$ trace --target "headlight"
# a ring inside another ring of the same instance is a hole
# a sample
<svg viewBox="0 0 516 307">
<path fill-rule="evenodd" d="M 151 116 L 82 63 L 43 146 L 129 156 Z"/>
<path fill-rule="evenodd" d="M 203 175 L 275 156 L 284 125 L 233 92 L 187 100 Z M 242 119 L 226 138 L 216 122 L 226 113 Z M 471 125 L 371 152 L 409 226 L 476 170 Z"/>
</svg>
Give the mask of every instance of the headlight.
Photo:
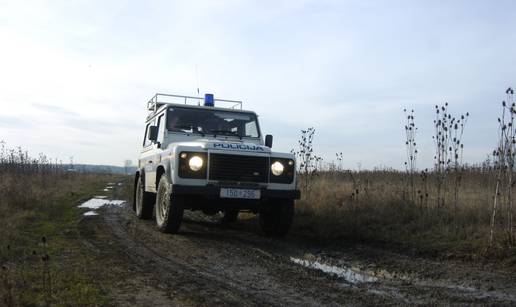
<svg viewBox="0 0 516 307">
<path fill-rule="evenodd" d="M 284 169 L 284 168 L 283 164 L 278 161 L 275 161 L 271 166 L 271 170 L 274 176 L 279 176 L 283 173 Z"/>
<path fill-rule="evenodd" d="M 192 171 L 197 171 L 201 169 L 203 165 L 203 160 L 201 157 L 197 156 L 193 156 L 189 161 L 189 166 Z"/>
<path fill-rule="evenodd" d="M 189 152 L 185 151 L 179 153 L 178 166 L 178 175 L 180 178 L 191 179 L 207 179 L 207 170 L 208 158 L 207 153 L 203 152 Z"/>
</svg>

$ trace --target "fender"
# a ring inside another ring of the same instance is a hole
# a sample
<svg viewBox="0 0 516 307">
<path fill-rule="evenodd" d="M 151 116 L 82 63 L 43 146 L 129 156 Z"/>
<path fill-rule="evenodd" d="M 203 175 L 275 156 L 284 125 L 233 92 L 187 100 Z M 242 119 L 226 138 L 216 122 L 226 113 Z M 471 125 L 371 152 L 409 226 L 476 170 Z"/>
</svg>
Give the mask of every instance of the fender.
<svg viewBox="0 0 516 307">
<path fill-rule="evenodd" d="M 161 160 L 158 166 L 158 167 L 162 167 L 164 169 L 165 173 L 169 180 L 169 182 L 173 182 L 173 172 L 174 170 L 173 165 L 174 161 L 173 160 L 175 156 L 172 151 L 172 150 L 169 149 L 164 151 L 160 154 L 160 160 Z"/>
</svg>

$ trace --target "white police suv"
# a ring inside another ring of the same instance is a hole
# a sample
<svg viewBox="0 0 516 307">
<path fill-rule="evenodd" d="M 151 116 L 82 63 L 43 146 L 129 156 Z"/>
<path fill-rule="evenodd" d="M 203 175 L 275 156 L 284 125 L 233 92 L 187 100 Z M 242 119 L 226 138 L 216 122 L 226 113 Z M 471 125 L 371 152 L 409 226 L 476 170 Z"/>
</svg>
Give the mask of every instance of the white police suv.
<svg viewBox="0 0 516 307">
<path fill-rule="evenodd" d="M 296 162 L 293 154 L 276 152 L 271 151 L 272 143 L 272 135 L 262 136 L 257 116 L 254 112 L 242 110 L 242 101 L 217 99 L 211 94 L 206 94 L 205 98 L 165 94 L 156 94 L 147 104 L 149 114 L 146 121 L 145 132 L 134 184 L 134 209 L 138 218 L 147 219 L 155 218 L 158 229 L 164 232 L 176 233 L 180 227 L 184 210 L 201 210 L 204 214 L 213 215 L 223 211 L 223 222 L 232 222 L 236 220 L 240 211 L 246 211 L 258 214 L 261 227 L 267 235 L 280 236 L 287 234 L 292 222 L 294 213 L 294 200 L 300 198 L 300 193 L 296 186 Z"/>
</svg>

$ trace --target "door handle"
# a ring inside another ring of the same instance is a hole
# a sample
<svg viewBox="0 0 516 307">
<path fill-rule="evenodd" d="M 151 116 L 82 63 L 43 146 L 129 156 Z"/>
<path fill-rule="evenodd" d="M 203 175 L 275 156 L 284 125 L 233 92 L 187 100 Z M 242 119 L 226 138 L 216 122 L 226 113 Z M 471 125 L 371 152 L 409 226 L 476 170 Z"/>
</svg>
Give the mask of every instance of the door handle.
<svg viewBox="0 0 516 307">
<path fill-rule="evenodd" d="M 147 162 L 152 164 L 153 162 L 154 161 L 150 160 Z"/>
</svg>

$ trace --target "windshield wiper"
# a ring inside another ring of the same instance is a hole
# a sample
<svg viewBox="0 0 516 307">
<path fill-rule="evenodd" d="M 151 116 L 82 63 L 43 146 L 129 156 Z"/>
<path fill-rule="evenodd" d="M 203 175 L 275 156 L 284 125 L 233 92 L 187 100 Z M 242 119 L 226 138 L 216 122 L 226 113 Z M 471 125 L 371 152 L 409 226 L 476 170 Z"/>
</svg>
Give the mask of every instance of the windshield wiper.
<svg viewBox="0 0 516 307">
<path fill-rule="evenodd" d="M 201 134 L 204 138 L 205 134 L 205 133 L 201 131 L 198 131 L 198 128 L 194 129 L 194 126 L 192 125 L 178 125 L 173 127 L 174 129 L 187 130 L 192 130 L 192 133 L 196 133 Z M 187 132 L 185 133 L 189 133 L 191 132 Z M 183 132 L 185 132 L 184 130 Z"/>
<path fill-rule="evenodd" d="M 212 133 L 216 136 L 218 134 L 231 135 L 239 137 L 241 140 L 242 138 L 242 137 L 239 133 L 235 131 L 225 130 L 218 130 L 214 129 L 216 130 L 210 130 L 210 133 Z"/>
<path fill-rule="evenodd" d="M 187 130 L 193 130 L 193 129 L 191 125 L 179 125 L 172 127 L 176 129 Z"/>
</svg>

